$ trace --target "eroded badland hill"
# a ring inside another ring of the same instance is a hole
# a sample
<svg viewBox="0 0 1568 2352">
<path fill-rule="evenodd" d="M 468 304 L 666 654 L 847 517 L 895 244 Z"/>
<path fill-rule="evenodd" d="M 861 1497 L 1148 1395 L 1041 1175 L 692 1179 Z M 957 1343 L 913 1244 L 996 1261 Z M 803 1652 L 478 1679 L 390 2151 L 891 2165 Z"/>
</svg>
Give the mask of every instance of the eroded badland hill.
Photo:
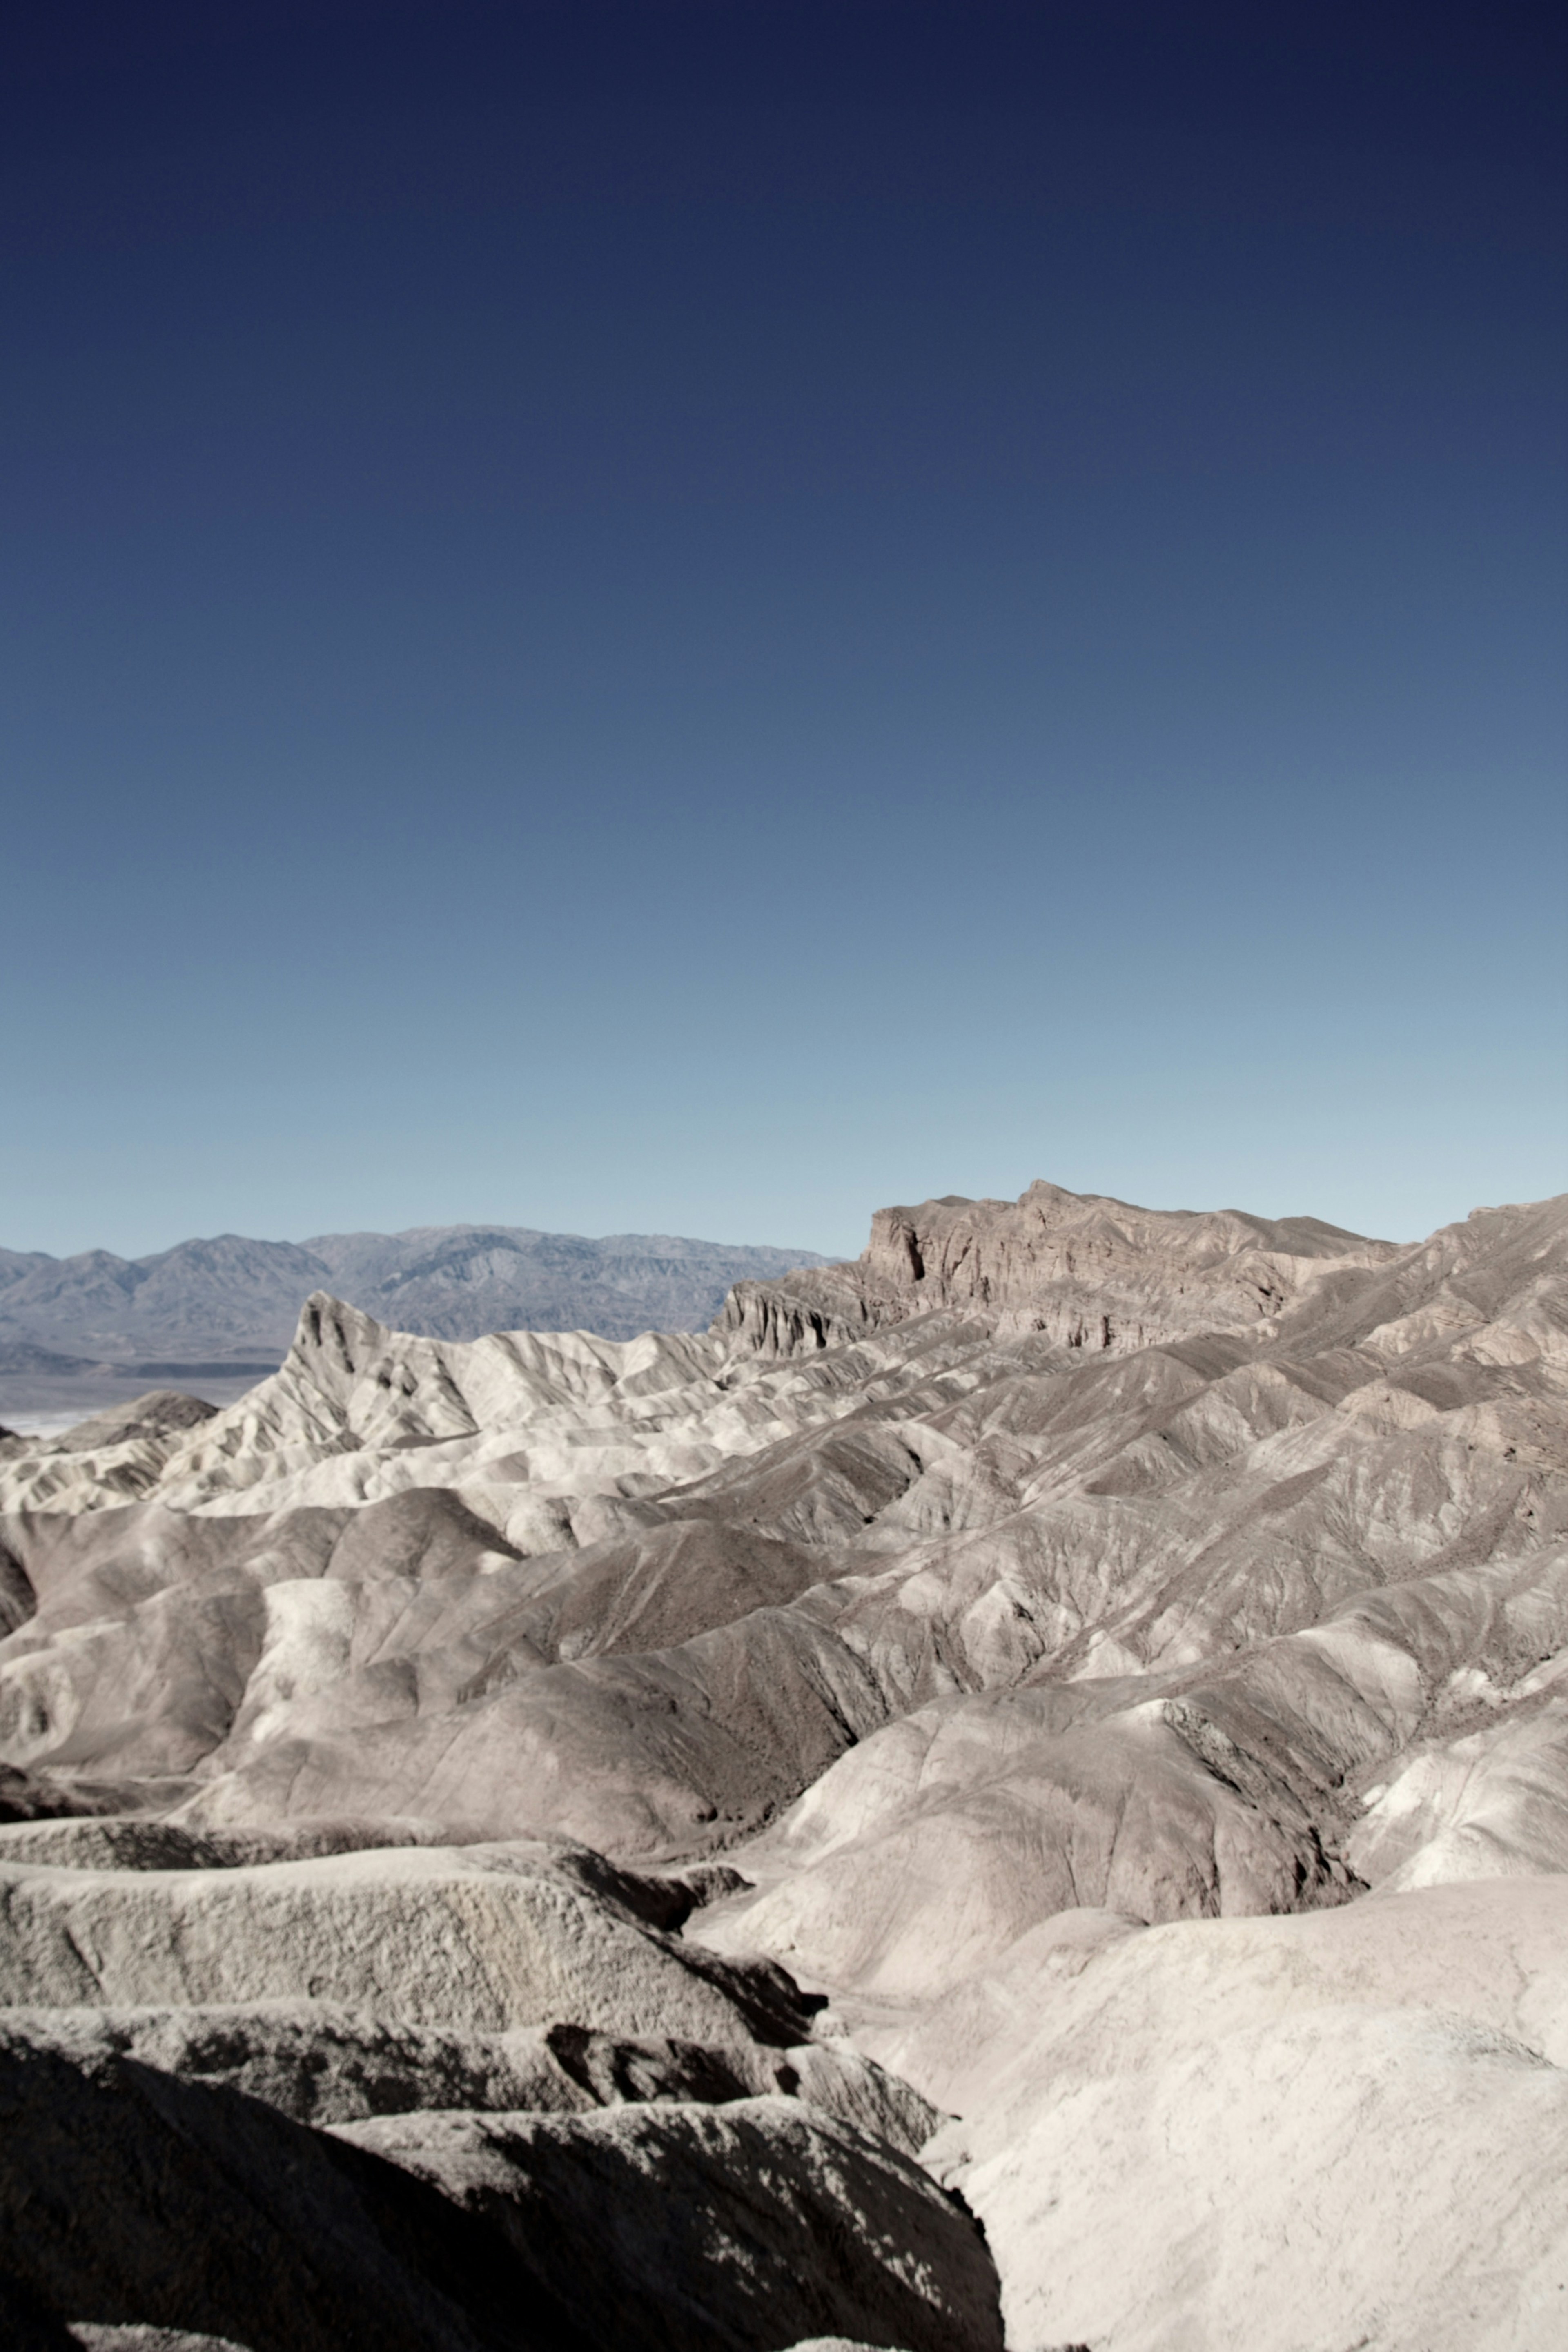
<svg viewBox="0 0 1568 2352">
<path fill-rule="evenodd" d="M 397 1331 L 319 1293 L 278 1373 L 221 1413 L 156 1391 L 48 1442 L 0 1441 L 0 2300 L 17 2343 L 684 2347 L 1094 2346 L 1096 2352 L 1507 2352 L 1563 2341 L 1568 2315 L 1568 1200 L 1487 1210 L 1407 1248 L 1296 1219 L 1147 1211 L 1037 1183 L 1016 1203 L 947 1200 L 879 1213 L 859 1261 L 737 1284 L 710 1331 L 616 1340 L 515 1330 L 466 1343 Z"/>
</svg>

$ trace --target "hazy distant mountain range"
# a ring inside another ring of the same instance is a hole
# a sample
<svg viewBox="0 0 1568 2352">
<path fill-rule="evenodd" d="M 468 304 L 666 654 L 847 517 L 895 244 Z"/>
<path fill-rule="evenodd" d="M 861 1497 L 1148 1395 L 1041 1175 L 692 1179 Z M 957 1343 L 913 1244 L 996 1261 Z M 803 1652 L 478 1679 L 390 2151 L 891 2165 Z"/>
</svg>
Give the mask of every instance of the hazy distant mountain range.
<svg viewBox="0 0 1568 2352">
<path fill-rule="evenodd" d="M 497 1329 L 584 1329 L 621 1340 L 648 1329 L 697 1330 L 709 1324 L 732 1284 L 826 1263 L 809 1251 L 728 1245 L 676 1236 L 625 1234 L 597 1239 L 500 1226 L 459 1225 L 400 1233 L 331 1234 L 297 1244 L 226 1235 L 190 1241 L 133 1262 L 99 1249 L 66 1258 L 0 1249 L 0 1373 L 66 1378 L 91 1365 L 137 1365 L 151 1378 L 190 1379 L 221 1372 L 258 1377 L 275 1368 L 291 1339 L 301 1304 L 315 1290 L 327 1289 L 399 1329 L 446 1339 L 468 1340 Z"/>
</svg>

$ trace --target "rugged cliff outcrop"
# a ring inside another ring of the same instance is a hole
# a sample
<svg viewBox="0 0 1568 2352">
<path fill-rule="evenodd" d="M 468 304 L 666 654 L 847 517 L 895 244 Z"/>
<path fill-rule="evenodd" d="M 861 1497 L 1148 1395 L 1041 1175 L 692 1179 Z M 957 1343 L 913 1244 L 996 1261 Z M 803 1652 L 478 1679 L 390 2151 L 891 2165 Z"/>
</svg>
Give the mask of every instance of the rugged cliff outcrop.
<svg viewBox="0 0 1568 2352">
<path fill-rule="evenodd" d="M 999 1338 L 1039 1333 L 1069 1350 L 1129 1352 L 1201 1330 L 1268 1331 L 1279 1315 L 1339 1276 L 1358 1274 L 1398 1256 L 1397 1248 L 1303 1217 L 1272 1222 L 1238 1213 L 1153 1212 L 1037 1181 L 1015 1202 L 948 1198 L 876 1213 L 868 1248 L 858 1261 L 736 1286 L 718 1327 L 741 1332 L 763 1352 L 795 1352 L 942 1309 L 976 1318 Z"/>
</svg>

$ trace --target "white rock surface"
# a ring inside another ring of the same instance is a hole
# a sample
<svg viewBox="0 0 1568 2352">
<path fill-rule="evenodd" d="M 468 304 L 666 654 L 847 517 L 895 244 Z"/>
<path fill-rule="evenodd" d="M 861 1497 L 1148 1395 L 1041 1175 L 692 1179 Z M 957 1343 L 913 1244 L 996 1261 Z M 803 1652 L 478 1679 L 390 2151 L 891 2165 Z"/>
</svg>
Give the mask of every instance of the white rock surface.
<svg viewBox="0 0 1568 2352">
<path fill-rule="evenodd" d="M 574 2113 L 653 2099 L 719 2104 L 760 2095 L 795 2096 L 913 2157 L 943 2118 L 908 2084 L 842 2041 L 776 2046 L 736 2038 L 704 2044 L 666 2037 L 617 2037 L 567 2021 L 492 2032 L 411 2025 L 382 2013 L 321 2000 L 276 2000 L 163 2008 L 0 2009 L 0 2044 L 54 2050 L 85 2064 L 105 2054 L 131 2059 L 180 2081 L 238 2090 L 299 2122 L 320 2126 L 431 2108 Z"/>
<path fill-rule="evenodd" d="M 1002 2273 L 1008 2345 L 1028 2352 L 1079 2340 L 1116 2352 L 1295 2352 L 1321 2346 L 1544 2347 L 1557 2340 L 1568 2298 L 1568 2222 L 1561 2195 L 1568 2133 L 1568 1882 L 1555 1876 L 1381 1895 L 1314 1917 L 1238 1919 L 1084 1935 L 1074 1969 L 1017 1968 L 977 2033 L 975 1994 L 928 2017 L 900 2054 L 933 2095 L 962 2091 L 971 2112 L 934 2138 L 927 2157 L 974 2205 Z M 1030 1972 L 1040 2001 L 1032 2033 L 1005 2007 Z"/>
<path fill-rule="evenodd" d="M 86 2352 L 247 2352 L 231 2338 L 136 2325 L 125 2326 L 80 2322 L 70 2333 Z"/>
<path fill-rule="evenodd" d="M 636 1909 L 637 1892 L 591 1857 L 519 1846 L 356 1852 L 311 1861 L 210 1872 L 89 1871 L 0 1864 L 0 2002 L 20 2007 L 158 2006 L 310 2000 L 355 2005 L 405 2022 L 497 2032 L 563 2018 L 610 2033 L 741 2042 L 757 2031 L 796 2041 L 806 2020 L 779 1972 L 733 1968 L 661 1932 Z"/>
<path fill-rule="evenodd" d="M 1008 2344 L 1021 2352 L 1079 2342 L 1114 2352 L 1331 2352 L 1348 2345 L 1421 2347 L 1424 2352 L 1509 2352 L 1561 2342 L 1568 2309 L 1568 2234 L 1561 2192 L 1568 2149 L 1568 2076 L 1509 2042 L 1432 2014 L 1331 2010 L 1235 2036 L 1182 2063 L 1095 2084 L 1065 2099 L 1005 2157 L 963 2176 L 1002 2270 Z"/>
</svg>

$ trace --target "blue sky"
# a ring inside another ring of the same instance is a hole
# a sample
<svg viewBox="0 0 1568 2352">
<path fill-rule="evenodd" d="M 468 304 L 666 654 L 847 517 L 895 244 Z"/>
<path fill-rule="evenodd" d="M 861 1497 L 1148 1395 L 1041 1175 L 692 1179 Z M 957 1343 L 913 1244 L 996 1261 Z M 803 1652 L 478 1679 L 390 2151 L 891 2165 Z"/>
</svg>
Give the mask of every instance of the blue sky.
<svg viewBox="0 0 1568 2352">
<path fill-rule="evenodd" d="M 475 1220 L 858 1249 L 873 1206 L 948 1192 L 1015 1194 L 1035 1176 L 1158 1204 L 1307 1212 L 1395 1237 L 1568 1181 L 1562 29 L 1548 8 L 1320 9 L 1300 26 L 1256 7 L 469 5 L 63 7 L 17 14 L 0 102 L 0 759 L 5 902 L 0 1242 L 142 1253 L 201 1231 L 271 1235 Z"/>
</svg>

